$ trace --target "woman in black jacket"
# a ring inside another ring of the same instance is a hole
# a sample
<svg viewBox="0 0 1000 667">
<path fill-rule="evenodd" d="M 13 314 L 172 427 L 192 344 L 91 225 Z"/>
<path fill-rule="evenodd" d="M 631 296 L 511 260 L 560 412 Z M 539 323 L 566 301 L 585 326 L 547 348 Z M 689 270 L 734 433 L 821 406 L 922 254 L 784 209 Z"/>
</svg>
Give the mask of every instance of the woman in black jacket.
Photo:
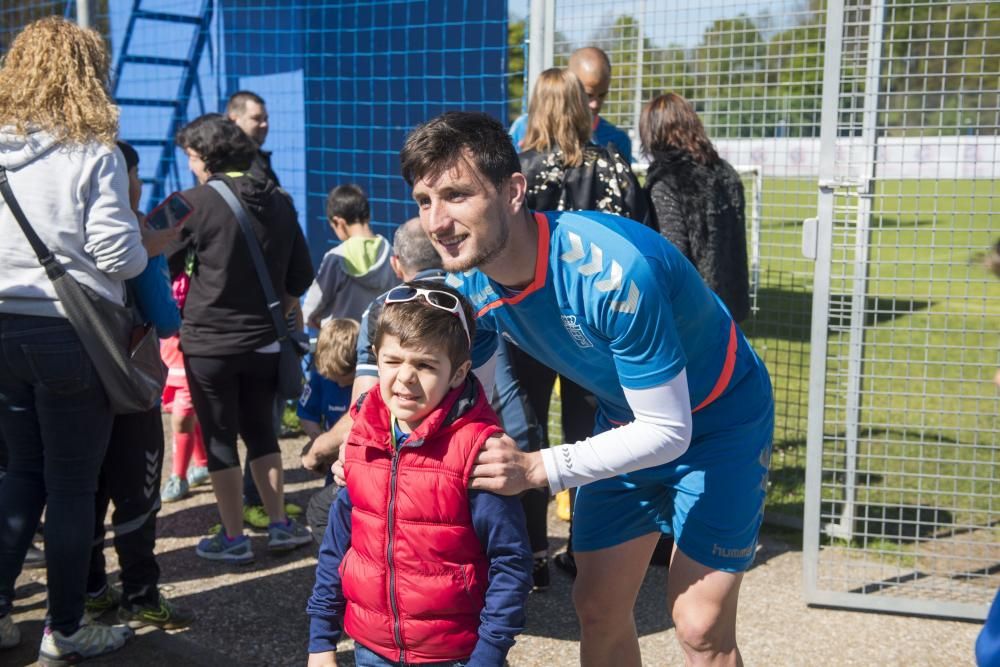
<svg viewBox="0 0 1000 667">
<path fill-rule="evenodd" d="M 652 159 L 647 175 L 645 187 L 652 202 L 652 217 L 662 235 L 674 244 L 695 266 L 707 284 L 724 302 L 737 323 L 747 318 L 750 312 L 748 267 L 746 241 L 744 189 L 739 175 L 714 149 L 696 112 L 684 98 L 674 92 L 655 97 L 642 111 L 639 130 L 644 150 Z"/>
<path fill-rule="evenodd" d="M 278 376 L 279 346 L 271 315 L 242 229 L 230 206 L 207 182 L 219 180 L 236 194 L 248 214 L 276 294 L 284 296 L 287 311 L 308 288 L 314 276 L 310 256 L 291 201 L 274 183 L 248 172 L 257 148 L 236 124 L 214 113 L 195 120 L 178 133 L 177 143 L 186 152 L 199 186 L 181 193 L 194 210 L 183 224 L 180 244 L 171 255 L 171 268 L 175 274 L 193 260 L 191 283 L 184 307 L 181 343 L 193 403 L 207 444 L 208 465 L 223 527 L 219 533 L 198 543 L 197 554 L 206 559 L 246 563 L 254 558 L 248 538 L 243 534 L 242 481 L 236 444 L 238 433 L 246 445 L 252 472 L 270 519 L 268 549 L 274 552 L 294 548 L 312 542 L 307 530 L 285 516 L 281 456 L 272 421 Z"/>
</svg>

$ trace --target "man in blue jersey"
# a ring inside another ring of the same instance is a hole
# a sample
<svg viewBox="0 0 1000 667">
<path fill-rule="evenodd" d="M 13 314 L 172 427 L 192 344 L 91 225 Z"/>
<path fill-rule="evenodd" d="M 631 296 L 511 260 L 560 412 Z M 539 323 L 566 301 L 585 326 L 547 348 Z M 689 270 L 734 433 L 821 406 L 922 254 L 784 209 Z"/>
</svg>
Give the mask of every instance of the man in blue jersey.
<svg viewBox="0 0 1000 667">
<path fill-rule="evenodd" d="M 593 116 L 591 141 L 596 144 L 605 147 L 609 144 L 614 144 L 618 151 L 627 162 L 632 163 L 631 141 L 626 133 L 599 115 L 609 90 L 611 78 L 611 64 L 607 55 L 603 50 L 592 46 L 578 49 L 572 53 L 567 66 L 581 82 L 588 97 L 588 104 Z M 519 152 L 527 129 L 527 114 L 516 118 L 509 131 L 512 139 Z"/>
<path fill-rule="evenodd" d="M 573 598 L 581 625 L 581 662 L 585 665 L 641 665 L 632 607 L 660 532 L 675 535 L 667 596 L 678 639 L 690 664 L 741 665 L 734 629 L 741 576 L 752 562 L 762 516 L 773 426 L 773 401 L 768 374 L 723 305 L 674 246 L 646 227 L 619 217 L 592 212 L 530 212 L 524 206 L 526 183 L 509 137 L 497 121 L 482 113 L 448 112 L 413 130 L 401 152 L 402 174 L 412 188 L 422 221 L 455 285 L 469 297 L 478 313 L 472 363 L 488 388 L 492 380 L 490 368 L 499 335 L 595 394 L 599 402 L 596 436 L 537 452 L 520 452 L 507 436 L 488 440 L 474 465 L 471 487 L 509 494 L 546 486 L 553 491 L 579 486 L 573 542 L 579 572 Z"/>
</svg>

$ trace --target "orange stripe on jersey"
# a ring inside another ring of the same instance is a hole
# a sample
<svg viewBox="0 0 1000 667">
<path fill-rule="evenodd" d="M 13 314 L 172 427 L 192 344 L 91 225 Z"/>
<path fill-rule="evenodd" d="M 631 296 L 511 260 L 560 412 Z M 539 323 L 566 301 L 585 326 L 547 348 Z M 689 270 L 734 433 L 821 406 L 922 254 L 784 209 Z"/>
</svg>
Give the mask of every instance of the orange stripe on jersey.
<svg viewBox="0 0 1000 667">
<path fill-rule="evenodd" d="M 547 271 L 550 239 L 549 226 L 546 216 L 540 212 L 533 212 L 537 224 L 538 234 L 537 251 L 534 276 L 531 282 L 523 291 L 511 297 L 502 297 L 483 306 L 476 314 L 477 319 L 492 309 L 505 305 L 515 305 L 532 293 L 544 287 Z"/>
<path fill-rule="evenodd" d="M 715 385 L 707 397 L 696 407 L 692 411 L 693 414 L 706 407 L 717 399 L 724 391 L 728 385 L 732 377 L 735 367 L 738 338 L 736 330 L 735 322 L 731 320 L 730 334 L 726 352 L 726 356 L 723 368 Z"/>
</svg>

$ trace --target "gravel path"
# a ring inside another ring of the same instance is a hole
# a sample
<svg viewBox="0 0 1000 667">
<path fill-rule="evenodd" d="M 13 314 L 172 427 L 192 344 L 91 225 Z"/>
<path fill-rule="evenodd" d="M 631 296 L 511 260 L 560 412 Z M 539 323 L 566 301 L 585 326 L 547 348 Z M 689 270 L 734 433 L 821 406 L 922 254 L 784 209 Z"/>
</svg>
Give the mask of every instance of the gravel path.
<svg viewBox="0 0 1000 667">
<path fill-rule="evenodd" d="M 184 501 L 167 505 L 161 513 L 158 549 L 164 591 L 172 600 L 193 610 L 199 616 L 190 629 L 170 633 L 146 629 L 120 653 L 89 663 L 95 665 L 139 665 L 146 667 L 257 665 L 305 665 L 308 628 L 304 607 L 311 589 L 315 560 L 312 546 L 280 558 L 266 555 L 263 536 L 253 536 L 257 563 L 239 568 L 206 562 L 193 555 L 196 542 L 217 519 L 211 490 L 202 486 Z M 801 601 L 801 553 L 778 538 L 765 534 L 756 564 L 743 581 L 738 629 L 739 639 L 746 665 L 939 665 L 944 666 L 973 665 L 972 647 L 979 628 L 977 624 L 845 611 L 809 608 Z M 508 657 L 510 667 L 572 666 L 578 662 L 578 632 L 570 601 L 570 579 L 554 570 L 551 590 L 530 596 L 527 628 Z M 635 613 L 645 665 L 679 665 L 683 662 L 665 611 L 665 569 L 652 568 L 645 579 Z M 20 577 L 15 615 L 25 637 L 20 648 L 0 653 L 0 665 L 11 667 L 34 664 L 44 615 L 44 571 L 27 571 Z M 298 468 L 298 454 L 304 441 L 299 438 L 282 440 L 289 499 L 304 505 L 321 483 Z M 553 552 L 564 545 L 567 525 L 551 515 L 549 523 Z M 346 642 L 338 660 L 343 667 L 354 665 Z M 117 571 L 113 551 L 109 550 L 109 569 Z"/>
</svg>

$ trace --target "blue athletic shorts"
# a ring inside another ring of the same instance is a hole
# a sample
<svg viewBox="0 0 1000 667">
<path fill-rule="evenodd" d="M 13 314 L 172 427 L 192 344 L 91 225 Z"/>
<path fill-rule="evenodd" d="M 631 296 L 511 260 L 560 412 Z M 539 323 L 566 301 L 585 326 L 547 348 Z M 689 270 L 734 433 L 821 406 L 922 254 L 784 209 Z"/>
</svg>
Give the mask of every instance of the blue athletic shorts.
<svg viewBox="0 0 1000 667">
<path fill-rule="evenodd" d="M 762 521 L 774 424 L 774 409 L 770 381 L 762 365 L 757 372 L 747 373 L 730 391 L 695 415 L 692 442 L 686 453 L 670 463 L 591 483 L 578 489 L 573 518 L 573 550 L 583 552 L 611 547 L 652 532 L 672 534 L 678 548 L 687 556 L 704 565 L 720 571 L 739 572 L 747 570 L 754 559 L 759 529 Z M 598 416 L 597 431 L 609 428 Z"/>
</svg>

